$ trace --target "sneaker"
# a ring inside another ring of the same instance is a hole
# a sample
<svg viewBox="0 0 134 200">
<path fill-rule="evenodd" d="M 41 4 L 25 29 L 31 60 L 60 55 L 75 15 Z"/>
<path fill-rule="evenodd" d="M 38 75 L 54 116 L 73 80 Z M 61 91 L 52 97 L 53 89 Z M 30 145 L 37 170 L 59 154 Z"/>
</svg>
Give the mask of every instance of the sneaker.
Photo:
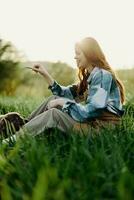
<svg viewBox="0 0 134 200">
<path fill-rule="evenodd" d="M 8 133 L 6 133 L 10 131 L 9 130 L 7 130 L 7 126 L 8 128 L 10 125 L 10 129 L 13 135 L 16 131 L 19 131 L 20 127 L 21 127 L 26 123 L 25 120 L 19 113 L 15 112 L 10 112 L 4 115 L 0 115 L 0 133 L 2 133 L 5 138 L 8 137 Z"/>
</svg>

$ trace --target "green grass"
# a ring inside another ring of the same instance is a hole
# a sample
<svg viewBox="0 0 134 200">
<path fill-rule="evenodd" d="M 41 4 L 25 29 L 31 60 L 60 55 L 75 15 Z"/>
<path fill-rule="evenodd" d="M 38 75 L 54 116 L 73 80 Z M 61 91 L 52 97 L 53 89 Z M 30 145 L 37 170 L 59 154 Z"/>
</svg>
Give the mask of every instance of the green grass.
<svg viewBox="0 0 134 200">
<path fill-rule="evenodd" d="M 107 127 L 101 131 L 98 136 L 95 130 L 87 136 L 80 136 L 76 133 L 71 132 L 66 134 L 54 129 L 49 133 L 46 131 L 41 135 L 35 138 L 33 138 L 28 135 L 15 142 L 10 143 L 9 145 L 1 144 L 0 149 L 0 189 L 1 199 L 6 200 L 22 200 L 65 200 L 71 199 L 74 200 L 92 200 L 113 199 L 130 200 L 134 198 L 134 104 L 130 101 L 126 106 L 126 115 L 123 117 L 120 125 L 114 128 Z M 14 98 L 0 97 L 0 109 L 2 114 L 11 111 L 15 111 L 20 112 L 23 116 L 27 116 L 40 102 L 40 100 Z"/>
</svg>

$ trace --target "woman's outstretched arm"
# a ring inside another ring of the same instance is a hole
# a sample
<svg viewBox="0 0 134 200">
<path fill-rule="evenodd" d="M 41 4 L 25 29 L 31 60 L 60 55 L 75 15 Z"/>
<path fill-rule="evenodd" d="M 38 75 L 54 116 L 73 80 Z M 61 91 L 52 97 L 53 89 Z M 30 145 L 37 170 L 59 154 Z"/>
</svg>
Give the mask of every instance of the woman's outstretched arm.
<svg viewBox="0 0 134 200">
<path fill-rule="evenodd" d="M 74 85 L 63 86 L 61 85 L 55 80 L 53 78 L 48 72 L 45 68 L 45 67 L 38 65 L 34 65 L 36 66 L 33 66 L 32 70 L 41 74 L 45 79 L 48 84 L 48 89 L 50 89 L 54 95 L 56 95 L 62 97 L 68 98 L 72 100 L 74 100 L 74 99 L 77 95 L 76 96 L 76 91 Z"/>
</svg>

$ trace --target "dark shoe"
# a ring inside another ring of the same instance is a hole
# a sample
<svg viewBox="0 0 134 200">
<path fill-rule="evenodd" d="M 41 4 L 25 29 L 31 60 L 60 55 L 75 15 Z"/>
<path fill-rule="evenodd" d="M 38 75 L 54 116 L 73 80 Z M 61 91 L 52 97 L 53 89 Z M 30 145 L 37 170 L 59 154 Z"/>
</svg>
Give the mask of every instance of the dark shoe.
<svg viewBox="0 0 134 200">
<path fill-rule="evenodd" d="M 21 127 L 26 123 L 25 120 L 19 113 L 15 112 L 10 112 L 12 113 L 8 113 L 4 115 L 1 115 L 0 118 L 0 133 L 3 133 L 4 138 L 8 137 L 8 133 L 9 133 L 8 127 L 10 126 L 10 130 L 12 133 L 13 134 L 21 128 L 19 127 Z"/>
</svg>

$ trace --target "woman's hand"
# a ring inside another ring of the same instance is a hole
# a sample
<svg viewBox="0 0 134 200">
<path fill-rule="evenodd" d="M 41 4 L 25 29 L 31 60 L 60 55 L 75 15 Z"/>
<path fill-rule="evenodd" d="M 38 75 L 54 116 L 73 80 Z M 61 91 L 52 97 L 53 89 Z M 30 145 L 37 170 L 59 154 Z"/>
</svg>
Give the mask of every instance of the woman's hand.
<svg viewBox="0 0 134 200">
<path fill-rule="evenodd" d="M 40 65 L 34 65 L 32 68 L 33 71 L 38 72 L 42 75 L 45 75 L 43 76 L 48 75 L 48 73 L 46 69 L 44 69 L 46 68 Z"/>
<path fill-rule="evenodd" d="M 49 109 L 59 107 L 59 106 L 62 107 L 66 101 L 64 98 L 60 98 L 52 100 L 48 103 L 47 108 Z"/>
<path fill-rule="evenodd" d="M 54 82 L 54 80 L 45 68 L 46 67 L 44 67 L 40 65 L 34 65 L 32 68 L 32 70 L 38 73 L 39 72 L 42 76 L 43 74 L 43 76 L 46 80 L 49 85 L 52 85 Z"/>
</svg>

